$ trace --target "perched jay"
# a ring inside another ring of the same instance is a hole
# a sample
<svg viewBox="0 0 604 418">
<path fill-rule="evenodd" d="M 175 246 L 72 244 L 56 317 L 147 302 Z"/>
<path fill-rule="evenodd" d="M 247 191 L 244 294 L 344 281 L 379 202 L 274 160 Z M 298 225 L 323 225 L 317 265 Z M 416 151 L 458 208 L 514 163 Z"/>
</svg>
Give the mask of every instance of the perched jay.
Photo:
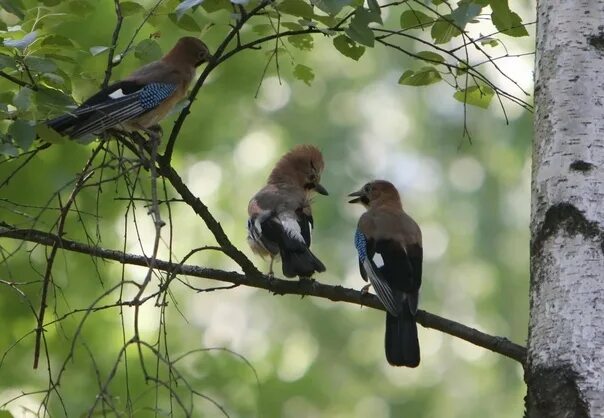
<svg viewBox="0 0 604 418">
<path fill-rule="evenodd" d="M 276 256 L 281 256 L 283 273 L 287 277 L 310 278 L 314 272 L 325 272 L 325 266 L 309 249 L 311 242 L 311 231 L 313 227 L 313 219 L 311 209 L 311 196 L 313 192 L 328 195 L 327 190 L 319 183 L 324 166 L 322 154 L 317 148 L 311 145 L 302 145 L 294 148 L 280 159 L 272 171 L 265 186 L 253 196 L 248 205 L 248 242 L 253 251 L 262 256 L 270 256 L 269 276 L 273 276 L 273 263 Z"/>
<path fill-rule="evenodd" d="M 66 135 L 74 139 L 99 135 L 108 129 L 115 127 L 127 130 L 144 130 L 157 124 L 173 107 L 177 103 L 185 97 L 188 87 L 194 76 L 196 67 L 209 60 L 210 54 L 206 45 L 199 39 L 192 37 L 183 37 L 178 40 L 176 44 L 163 58 L 142 67 L 123 80 L 112 84 L 98 92 L 73 111 L 49 121 L 46 124 L 62 135 Z"/>
<path fill-rule="evenodd" d="M 362 277 L 374 287 L 377 296 L 387 310 L 386 318 L 385 349 L 387 361 L 394 366 L 417 367 L 420 361 L 420 353 L 415 316 L 417 311 L 419 291 L 421 284 L 423 251 L 422 246 L 422 238 L 420 228 L 412 218 L 404 212 L 398 192 L 390 182 L 377 180 L 366 184 L 361 190 L 348 195 L 355 198 L 348 203 L 360 203 L 368 210 L 360 217 L 355 235 L 355 245 L 358 251 L 360 272 Z"/>
</svg>

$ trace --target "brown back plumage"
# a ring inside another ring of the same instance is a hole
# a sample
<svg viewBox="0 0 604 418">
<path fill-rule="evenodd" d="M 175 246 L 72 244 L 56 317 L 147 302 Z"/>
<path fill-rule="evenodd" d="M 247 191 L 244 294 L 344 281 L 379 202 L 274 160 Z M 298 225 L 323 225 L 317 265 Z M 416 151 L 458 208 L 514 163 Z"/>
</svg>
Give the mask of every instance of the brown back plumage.
<svg viewBox="0 0 604 418">
<path fill-rule="evenodd" d="M 268 184 L 274 184 L 285 183 L 305 188 L 311 184 L 319 184 L 324 166 L 324 162 L 323 157 L 319 149 L 312 145 L 305 144 L 294 147 L 291 151 L 286 154 L 277 162 L 268 179 Z"/>
<path fill-rule="evenodd" d="M 162 59 L 176 65 L 191 66 L 197 67 L 203 63 L 208 61 L 211 55 L 207 46 L 200 39 L 193 37 L 183 37 L 178 40 L 176 44 Z"/>
</svg>

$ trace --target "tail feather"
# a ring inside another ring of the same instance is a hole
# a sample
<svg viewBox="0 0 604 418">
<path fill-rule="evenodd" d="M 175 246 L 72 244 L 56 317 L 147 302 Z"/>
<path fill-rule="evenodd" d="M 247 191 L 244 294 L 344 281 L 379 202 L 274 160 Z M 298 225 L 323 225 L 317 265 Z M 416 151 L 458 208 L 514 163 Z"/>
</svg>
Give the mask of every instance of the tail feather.
<svg viewBox="0 0 604 418">
<path fill-rule="evenodd" d="M 303 251 L 282 251 L 281 253 L 283 273 L 286 277 L 311 277 L 316 272 L 322 272 L 326 270 L 324 265 L 310 250 L 306 249 Z"/>
<path fill-rule="evenodd" d="M 59 134 L 64 135 L 69 134 L 70 131 L 73 130 L 74 126 L 79 123 L 80 119 L 79 117 L 71 114 L 66 114 L 61 116 L 60 116 L 46 122 L 46 125 L 58 132 Z"/>
<path fill-rule="evenodd" d="M 388 313 L 386 319 L 385 346 L 386 358 L 390 365 L 396 366 L 417 367 L 420 362 L 420 351 L 417 330 L 417 326 L 414 315 L 412 315 L 406 304 L 398 318 Z"/>
</svg>

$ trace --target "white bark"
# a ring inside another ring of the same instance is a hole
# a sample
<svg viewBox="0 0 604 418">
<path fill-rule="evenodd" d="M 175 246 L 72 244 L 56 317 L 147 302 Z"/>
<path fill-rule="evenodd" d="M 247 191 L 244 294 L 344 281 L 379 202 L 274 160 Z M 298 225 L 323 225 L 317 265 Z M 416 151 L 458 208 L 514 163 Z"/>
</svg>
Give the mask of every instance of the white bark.
<svg viewBox="0 0 604 418">
<path fill-rule="evenodd" d="M 604 0 L 542 0 L 538 2 L 537 49 L 535 84 L 536 111 L 532 185 L 530 322 L 526 379 L 528 387 L 527 408 L 529 417 L 604 417 L 604 11 Z"/>
</svg>

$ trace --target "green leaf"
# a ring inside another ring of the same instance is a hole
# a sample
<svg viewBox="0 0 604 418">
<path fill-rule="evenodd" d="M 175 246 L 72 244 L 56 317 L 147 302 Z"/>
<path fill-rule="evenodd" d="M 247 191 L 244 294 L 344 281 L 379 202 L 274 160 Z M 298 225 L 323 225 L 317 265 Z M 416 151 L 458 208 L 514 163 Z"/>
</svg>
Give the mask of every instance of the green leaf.
<svg viewBox="0 0 604 418">
<path fill-rule="evenodd" d="M 422 59 L 433 63 L 441 63 L 445 62 L 445 58 L 439 54 L 431 51 L 421 51 L 416 54 L 416 55 Z"/>
<path fill-rule="evenodd" d="M 450 15 L 446 15 L 436 21 L 432 27 L 431 32 L 431 36 L 436 44 L 439 44 L 449 42 L 452 38 L 461 34 L 461 32 L 451 23 L 451 19 L 452 19 Z"/>
<path fill-rule="evenodd" d="M 282 22 L 281 25 L 282 26 L 290 30 L 303 30 L 304 28 L 304 27 L 297 23 L 291 22 Z"/>
<path fill-rule="evenodd" d="M 400 25 L 402 29 L 407 29 L 426 28 L 434 23 L 434 19 L 427 15 L 419 11 L 413 10 L 406 10 L 401 14 L 400 19 Z"/>
<path fill-rule="evenodd" d="M 202 3 L 203 0 L 184 0 L 176 7 L 174 11 L 179 19 L 190 9 Z"/>
<path fill-rule="evenodd" d="M 229 0 L 206 0 L 202 3 L 202 7 L 206 12 L 211 13 L 221 10 L 232 10 L 232 8 L 231 4 Z"/>
<path fill-rule="evenodd" d="M 0 143 L 0 155 L 5 155 L 10 157 L 14 157 L 18 155 L 19 153 L 18 149 L 12 144 L 10 143 Z M 13 416 L 8 413 L 10 415 L 0 415 L 1 418 L 13 418 Z M 0 411 L 0 413 L 9 412 L 7 411 Z"/>
<path fill-rule="evenodd" d="M 161 49 L 159 45 L 155 40 L 151 39 L 146 39 L 137 44 L 134 53 L 135 57 L 145 63 L 146 63 L 160 59 L 162 57 L 162 53 Z"/>
<path fill-rule="evenodd" d="M 47 58 L 30 55 L 25 58 L 24 61 L 25 65 L 32 71 L 37 72 L 54 72 L 57 68 L 56 64 L 51 60 Z"/>
<path fill-rule="evenodd" d="M 39 85 L 38 91 L 35 92 L 35 101 L 38 113 L 54 113 L 59 110 L 64 111 L 66 107 L 75 105 L 72 97 L 55 88 L 52 88 Z"/>
<path fill-rule="evenodd" d="M 105 46 L 92 46 L 94 47 L 90 47 L 89 51 L 92 56 L 96 56 L 100 54 L 109 50 L 109 47 Z"/>
<path fill-rule="evenodd" d="M 440 81 L 442 78 L 439 72 L 435 68 L 430 66 L 426 66 L 417 71 L 408 70 L 403 73 L 398 82 L 402 85 L 416 86 L 420 86 L 429 85 Z"/>
<path fill-rule="evenodd" d="M 484 85 L 479 86 L 471 86 L 464 90 L 459 90 L 454 93 L 453 97 L 460 102 L 486 109 L 489 105 L 494 95 L 494 91 L 491 87 Z"/>
<path fill-rule="evenodd" d="M 265 35 L 270 33 L 274 30 L 270 24 L 257 24 L 259 25 L 254 25 L 252 28 L 253 31 L 259 35 Z"/>
<path fill-rule="evenodd" d="M 311 0 L 311 3 L 324 12 L 330 15 L 334 16 L 338 14 L 342 9 L 342 8 L 351 4 L 353 0 Z"/>
<path fill-rule="evenodd" d="M 341 54 L 354 60 L 358 61 L 365 51 L 365 46 L 359 46 L 351 39 L 344 35 L 339 35 L 333 39 L 333 43 L 335 47 Z"/>
<path fill-rule="evenodd" d="M 74 0 L 69 3 L 69 8 L 72 13 L 79 17 L 85 17 L 92 13 L 96 9 L 89 1 L 81 0 Z"/>
<path fill-rule="evenodd" d="M 528 36 L 528 32 L 525 27 L 522 23 L 520 16 L 515 13 L 510 11 L 507 13 L 496 13 L 494 10 L 491 15 L 492 21 L 496 28 L 502 33 L 509 36 L 515 37 L 519 37 Z"/>
<path fill-rule="evenodd" d="M 197 23 L 192 16 L 187 14 L 182 15 L 179 19 L 175 13 L 170 13 L 169 17 L 172 22 L 182 29 L 192 32 L 201 32 L 201 27 Z"/>
<path fill-rule="evenodd" d="M 311 67 L 299 64 L 295 66 L 293 73 L 296 78 L 302 81 L 307 85 L 310 86 L 315 77 L 315 75 Z"/>
<path fill-rule="evenodd" d="M 486 38 L 482 38 L 480 42 L 482 46 L 483 45 L 487 45 L 491 47 L 495 47 L 499 45 L 499 41 L 497 39 L 488 37 L 484 37 Z"/>
<path fill-rule="evenodd" d="M 21 19 L 25 18 L 24 6 L 21 0 L 0 0 L 0 7 L 1 7 L 8 12 L 16 16 Z"/>
<path fill-rule="evenodd" d="M 145 12 L 145 8 L 141 5 L 138 3 L 131 1 L 123 1 L 125 2 L 120 2 L 120 8 L 122 16 L 126 17 Z"/>
<path fill-rule="evenodd" d="M 361 7 L 356 9 L 355 14 L 345 32 L 351 39 L 359 43 L 370 47 L 374 47 L 374 36 L 373 31 L 368 27 L 369 23 L 377 21 L 380 17 Z"/>
<path fill-rule="evenodd" d="M 282 13 L 288 14 L 294 16 L 310 19 L 313 17 L 313 9 L 311 5 L 307 3 L 302 0 L 285 0 L 277 6 L 277 10 L 278 10 Z"/>
<path fill-rule="evenodd" d="M 10 56 L 4 54 L 0 54 L 0 69 L 5 68 L 16 68 L 16 62 L 14 58 Z"/>
<path fill-rule="evenodd" d="M 26 87 L 22 87 L 19 91 L 14 97 L 13 101 L 13 105 L 20 111 L 26 111 L 31 107 L 32 90 Z"/>
<path fill-rule="evenodd" d="M 69 47 L 73 47 L 74 45 L 73 41 L 66 37 L 61 35 L 51 34 L 53 35 L 46 36 L 41 43 L 42 46 L 48 46 Z"/>
<path fill-rule="evenodd" d="M 308 51 L 312 50 L 313 46 L 313 37 L 307 33 L 302 35 L 294 35 L 287 38 L 290 43 L 295 47 L 299 49 Z"/>
<path fill-rule="evenodd" d="M 36 138 L 36 134 L 35 129 L 28 121 L 22 120 L 16 120 L 8 127 L 8 133 L 13 139 L 14 143 L 18 145 L 23 151 L 27 151 L 29 149 Z"/>
<path fill-rule="evenodd" d="M 480 14 L 483 6 L 473 3 L 461 3 L 458 8 L 453 11 L 450 15 L 453 21 L 459 28 L 464 29 L 467 24 Z"/>
<path fill-rule="evenodd" d="M 67 137 L 61 135 L 57 132 L 51 128 L 46 125 L 45 123 L 41 123 L 36 126 L 36 132 L 40 139 L 46 142 L 54 144 L 58 144 L 66 142 Z"/>
</svg>

